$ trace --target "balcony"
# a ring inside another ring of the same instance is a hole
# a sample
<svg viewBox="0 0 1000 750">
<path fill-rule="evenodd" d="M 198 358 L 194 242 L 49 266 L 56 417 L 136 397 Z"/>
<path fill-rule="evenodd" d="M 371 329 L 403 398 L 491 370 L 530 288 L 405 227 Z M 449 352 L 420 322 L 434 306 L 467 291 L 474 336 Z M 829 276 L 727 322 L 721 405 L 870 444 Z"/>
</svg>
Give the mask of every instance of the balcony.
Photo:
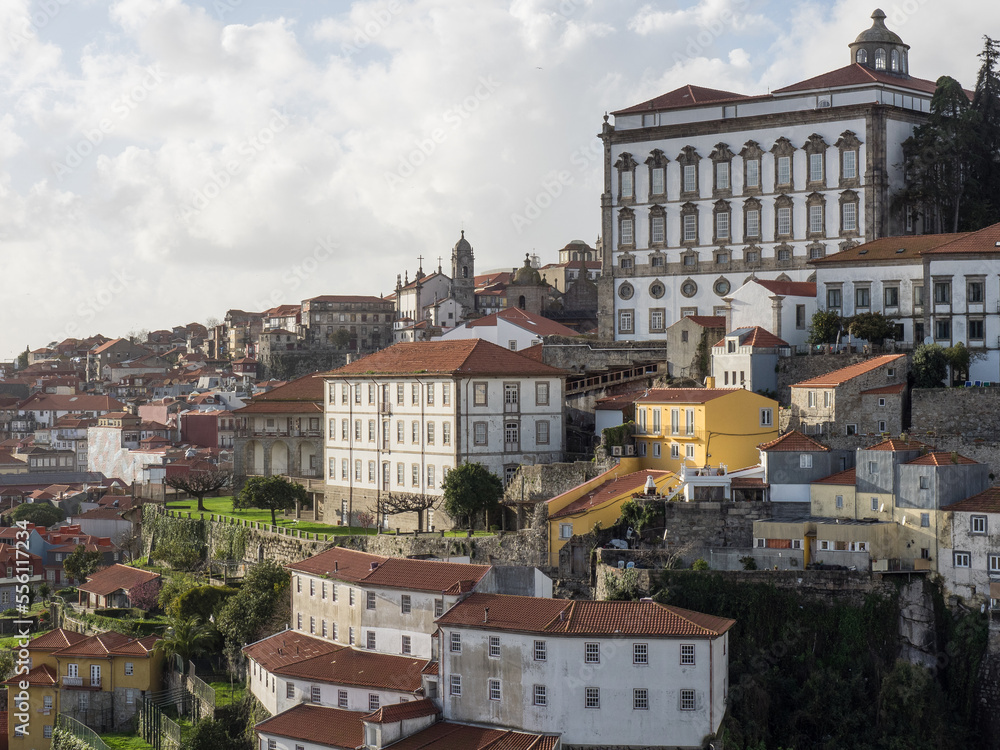
<svg viewBox="0 0 1000 750">
<path fill-rule="evenodd" d="M 81 677 L 62 676 L 62 686 L 66 688 L 90 690 L 100 690 L 102 686 L 101 677 L 92 677 L 88 680 Z"/>
</svg>

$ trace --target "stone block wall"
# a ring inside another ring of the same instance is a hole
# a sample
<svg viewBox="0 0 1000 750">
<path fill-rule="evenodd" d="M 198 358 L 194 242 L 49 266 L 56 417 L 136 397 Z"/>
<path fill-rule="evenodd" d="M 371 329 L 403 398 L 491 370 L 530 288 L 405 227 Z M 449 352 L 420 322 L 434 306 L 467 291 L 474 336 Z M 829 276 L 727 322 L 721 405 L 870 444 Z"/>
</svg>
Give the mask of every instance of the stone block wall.
<svg viewBox="0 0 1000 750">
<path fill-rule="evenodd" d="M 957 435 L 994 441 L 1000 440 L 1000 424 L 994 416 L 1000 414 L 1000 387 L 912 389 L 911 433 L 919 439 L 930 430 L 936 434 Z"/>
<path fill-rule="evenodd" d="M 832 371 L 863 361 L 865 357 L 861 354 L 841 353 L 840 354 L 812 355 L 797 355 L 779 358 L 777 375 L 778 389 L 777 400 L 784 405 L 790 403 L 790 386 L 795 383 L 825 374 Z"/>
<path fill-rule="evenodd" d="M 571 372 L 583 372 L 596 371 L 612 367 L 628 366 L 645 362 L 659 362 L 667 360 L 667 342 L 662 340 L 658 341 L 633 341 L 593 340 L 582 341 L 578 338 L 548 336 L 543 344 L 542 357 L 544 363 Z"/>
<path fill-rule="evenodd" d="M 751 547 L 753 542 L 753 521 L 773 516 L 770 503 L 752 502 L 702 502 L 682 503 L 665 503 L 665 529 L 661 532 L 665 550 L 672 552 L 688 547 L 710 548 L 731 547 Z M 650 535 L 644 532 L 644 538 Z"/>
</svg>

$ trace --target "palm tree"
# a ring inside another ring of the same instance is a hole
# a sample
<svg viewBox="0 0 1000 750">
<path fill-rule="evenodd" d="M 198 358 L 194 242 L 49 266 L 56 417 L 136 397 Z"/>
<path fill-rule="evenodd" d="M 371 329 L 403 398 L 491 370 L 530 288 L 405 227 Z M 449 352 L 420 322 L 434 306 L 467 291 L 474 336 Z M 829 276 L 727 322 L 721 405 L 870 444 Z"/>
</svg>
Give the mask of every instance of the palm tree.
<svg viewBox="0 0 1000 750">
<path fill-rule="evenodd" d="M 164 652 L 168 659 L 174 657 L 180 660 L 182 667 L 192 658 L 206 652 L 214 637 L 214 629 L 211 624 L 203 622 L 199 616 L 188 618 L 174 618 L 164 633 L 162 639 L 156 642 L 155 648 Z"/>
</svg>

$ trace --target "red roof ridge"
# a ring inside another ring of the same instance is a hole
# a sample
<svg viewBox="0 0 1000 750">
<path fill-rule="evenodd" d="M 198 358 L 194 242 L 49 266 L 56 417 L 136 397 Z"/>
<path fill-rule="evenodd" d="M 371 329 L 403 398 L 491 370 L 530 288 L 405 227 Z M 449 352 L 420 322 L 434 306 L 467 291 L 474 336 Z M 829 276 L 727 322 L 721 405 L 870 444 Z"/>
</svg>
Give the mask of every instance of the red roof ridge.
<svg viewBox="0 0 1000 750">
<path fill-rule="evenodd" d="M 823 375 L 817 376 L 791 385 L 790 388 L 811 387 L 835 387 L 878 368 L 900 359 L 905 359 L 906 354 L 889 354 L 878 356 L 850 365 L 836 369 Z"/>
</svg>

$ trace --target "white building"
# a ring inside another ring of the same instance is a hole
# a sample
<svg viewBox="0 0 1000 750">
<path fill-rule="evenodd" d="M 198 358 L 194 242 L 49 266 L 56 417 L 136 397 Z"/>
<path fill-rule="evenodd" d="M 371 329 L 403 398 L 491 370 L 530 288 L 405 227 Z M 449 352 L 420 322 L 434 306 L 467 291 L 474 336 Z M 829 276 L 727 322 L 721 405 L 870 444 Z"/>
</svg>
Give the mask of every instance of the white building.
<svg viewBox="0 0 1000 750">
<path fill-rule="evenodd" d="M 885 14 L 876 10 L 873 25 L 850 45 L 849 65 L 762 95 L 751 96 L 689 85 L 614 113 L 614 125 L 606 121 L 603 128 L 605 180 L 602 201 L 603 272 L 600 324 L 601 337 L 643 341 L 687 314 L 722 315 L 723 300 L 750 275 L 772 280 L 809 281 L 808 261 L 864 241 L 920 230 L 920 222 L 892 210 L 889 197 L 904 185 L 902 144 L 927 117 L 935 82 L 909 76 L 908 46 L 884 25 Z M 789 334 L 771 330 L 787 340 Z"/>
<path fill-rule="evenodd" d="M 482 339 L 513 351 L 522 351 L 542 342 L 543 336 L 577 336 L 578 332 L 541 315 L 517 308 L 508 308 L 468 322 L 442 335 L 440 340 Z"/>
<path fill-rule="evenodd" d="M 896 322 L 897 340 L 909 346 L 934 342 L 946 347 L 960 342 L 979 355 L 970 365 L 970 380 L 1000 381 L 1000 287 L 989 281 L 1000 275 L 1000 223 L 972 233 L 890 237 L 864 244 L 812 262 L 815 268 L 820 307 L 847 317 L 866 312 L 882 313 Z"/>
<path fill-rule="evenodd" d="M 327 468 L 326 501 L 329 512 L 339 513 L 345 523 L 363 509 L 378 510 L 381 499 L 392 493 L 441 496 L 441 482 L 449 470 L 465 462 L 480 462 L 507 482 L 521 464 L 549 463 L 562 460 L 564 445 L 563 401 L 564 372 L 485 341 L 471 340 L 400 343 L 323 375 L 327 390 L 325 408 L 328 426 L 325 451 Z M 413 513 L 386 519 L 387 524 L 403 527 L 414 522 Z M 434 518 L 422 519 L 426 528 L 435 526 Z"/>
<path fill-rule="evenodd" d="M 813 315 L 818 310 L 816 282 L 799 282 L 757 279 L 750 279 L 725 300 L 724 314 L 729 321 L 728 330 L 745 329 L 760 326 L 792 347 L 801 347 L 806 344 Z"/>
<path fill-rule="evenodd" d="M 725 712 L 728 684 L 728 630 L 735 622 L 651 602 L 573 601 L 473 593 L 438 619 L 441 641 L 441 703 L 445 719 L 493 724 L 531 732 L 562 731 L 562 742 L 569 746 L 664 747 L 701 748 L 703 737 L 717 730 Z"/>
<path fill-rule="evenodd" d="M 755 392 L 769 392 L 776 395 L 778 389 L 776 368 L 780 356 L 790 356 L 791 350 L 787 343 L 763 328 L 756 326 L 748 328 L 739 328 L 729 333 L 712 348 L 712 375 L 719 386 L 739 386 Z"/>
<path fill-rule="evenodd" d="M 974 601 L 978 600 L 988 604 L 993 609 L 1000 609 L 1000 488 L 992 487 L 982 492 L 941 509 L 942 520 L 938 524 L 943 536 L 937 567 L 947 589 L 952 593 Z"/>
</svg>

